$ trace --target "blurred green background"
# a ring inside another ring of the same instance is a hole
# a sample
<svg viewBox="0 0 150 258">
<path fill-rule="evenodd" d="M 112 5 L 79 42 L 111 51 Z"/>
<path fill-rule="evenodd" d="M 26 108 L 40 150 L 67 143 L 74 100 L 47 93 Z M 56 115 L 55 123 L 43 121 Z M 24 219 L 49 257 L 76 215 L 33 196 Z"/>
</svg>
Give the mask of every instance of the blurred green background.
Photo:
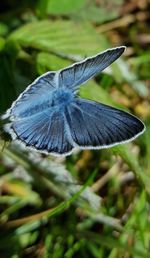
<svg viewBox="0 0 150 258">
<path fill-rule="evenodd" d="M 126 45 L 127 49 L 124 55 L 108 69 L 82 87 L 80 92 L 81 96 L 118 107 L 135 114 L 145 122 L 147 129 L 145 133 L 133 142 L 115 147 L 110 149 L 90 151 L 91 150 L 77 151 L 66 158 L 57 158 L 40 154 L 30 150 L 25 150 L 10 140 L 10 136 L 3 132 L 1 123 L 0 148 L 0 258 L 18 258 L 22 257 L 51 258 L 72 258 L 76 257 L 111 258 L 150 257 L 150 102 L 150 37 L 149 33 L 150 11 L 150 2 L 146 0 L 114 0 L 110 1 L 90 0 L 41 0 L 37 1 L 29 0 L 6 0 L 0 2 L 0 114 L 4 113 L 11 104 L 33 79 L 47 71 L 60 69 L 87 56 L 97 53 L 111 47 Z"/>
</svg>

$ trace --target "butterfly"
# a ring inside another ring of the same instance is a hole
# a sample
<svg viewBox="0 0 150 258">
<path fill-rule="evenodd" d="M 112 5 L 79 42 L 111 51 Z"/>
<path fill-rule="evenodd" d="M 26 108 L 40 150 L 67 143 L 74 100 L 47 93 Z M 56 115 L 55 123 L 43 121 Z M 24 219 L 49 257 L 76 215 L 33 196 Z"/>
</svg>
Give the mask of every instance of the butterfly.
<svg viewBox="0 0 150 258">
<path fill-rule="evenodd" d="M 10 123 L 5 128 L 11 135 L 13 139 L 16 139 L 23 143 L 27 146 L 44 153 L 56 155 L 69 155 L 77 146 L 81 149 L 99 149 L 111 147 L 118 144 L 127 142 L 132 140 L 144 132 L 145 128 L 144 124 L 136 117 L 128 113 L 110 106 L 86 99 L 81 98 L 77 96 L 80 85 L 84 83 L 106 68 L 123 54 L 125 47 L 123 46 L 109 49 L 92 57 L 89 57 L 80 62 L 75 63 L 59 71 L 50 71 L 44 74 L 33 81 L 17 99 L 8 110 L 4 116 L 9 117 Z"/>
</svg>

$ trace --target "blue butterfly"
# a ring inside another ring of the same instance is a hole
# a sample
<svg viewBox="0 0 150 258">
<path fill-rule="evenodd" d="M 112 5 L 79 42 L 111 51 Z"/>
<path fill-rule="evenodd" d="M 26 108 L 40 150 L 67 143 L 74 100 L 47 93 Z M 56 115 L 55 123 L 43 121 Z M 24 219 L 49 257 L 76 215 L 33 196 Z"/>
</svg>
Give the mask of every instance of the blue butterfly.
<svg viewBox="0 0 150 258">
<path fill-rule="evenodd" d="M 76 147 L 80 147 L 82 149 L 100 149 L 109 147 L 132 140 L 144 132 L 145 126 L 138 118 L 126 112 L 106 105 L 78 97 L 77 92 L 81 84 L 85 83 L 88 80 L 107 67 L 122 55 L 126 47 L 122 46 L 115 48 L 109 49 L 92 57 L 87 58 L 68 67 L 59 71 L 51 71 L 46 73 L 39 77 L 31 84 L 27 88 L 18 98 L 7 112 L 4 118 L 9 117 L 10 123 L 6 130 L 10 133 L 13 139 L 16 139 L 28 146 L 45 153 L 49 153 L 55 155 L 69 155 Z"/>
</svg>

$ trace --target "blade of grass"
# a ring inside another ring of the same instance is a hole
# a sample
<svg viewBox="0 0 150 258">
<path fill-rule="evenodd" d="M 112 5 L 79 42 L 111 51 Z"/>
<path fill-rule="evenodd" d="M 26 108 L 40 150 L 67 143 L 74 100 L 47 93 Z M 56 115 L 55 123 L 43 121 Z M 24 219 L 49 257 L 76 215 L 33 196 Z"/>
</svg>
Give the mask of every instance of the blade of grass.
<svg viewBox="0 0 150 258">
<path fill-rule="evenodd" d="M 93 183 L 93 180 L 96 174 L 94 171 L 92 174 L 86 182 L 77 193 L 73 195 L 70 199 L 61 203 L 57 206 L 55 208 L 49 209 L 43 212 L 30 216 L 24 218 L 11 221 L 7 222 L 6 225 L 8 227 L 15 227 L 23 224 L 37 221 L 42 220 L 44 220 L 46 218 L 51 218 L 53 216 L 60 214 L 70 207 L 70 205 L 74 203 L 74 202 L 81 194 L 85 189 L 85 188 Z M 24 228 L 26 227 L 24 224 Z"/>
</svg>

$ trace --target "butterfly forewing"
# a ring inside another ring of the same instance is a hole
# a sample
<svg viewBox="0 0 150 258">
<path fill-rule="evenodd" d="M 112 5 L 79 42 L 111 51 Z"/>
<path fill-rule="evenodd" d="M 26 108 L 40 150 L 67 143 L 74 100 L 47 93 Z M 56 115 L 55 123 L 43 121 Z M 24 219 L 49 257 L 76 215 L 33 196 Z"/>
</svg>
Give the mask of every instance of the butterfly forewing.
<svg viewBox="0 0 150 258">
<path fill-rule="evenodd" d="M 49 105 L 51 105 L 52 97 L 52 92 L 56 89 L 57 85 L 57 83 L 55 78 L 57 73 L 53 72 L 49 72 L 44 75 L 38 78 L 30 85 L 28 87 L 19 97 L 12 106 L 8 114 L 10 115 L 18 118 L 29 117 L 43 110 Z"/>
<path fill-rule="evenodd" d="M 59 76 L 59 87 L 66 87 L 75 92 L 78 87 L 78 86 L 84 83 L 91 78 L 96 75 L 107 67 L 117 59 L 121 56 L 125 49 L 125 47 L 117 47 L 119 48 L 110 49 L 93 57 L 88 58 L 84 60 L 66 68 L 60 71 Z"/>
</svg>

